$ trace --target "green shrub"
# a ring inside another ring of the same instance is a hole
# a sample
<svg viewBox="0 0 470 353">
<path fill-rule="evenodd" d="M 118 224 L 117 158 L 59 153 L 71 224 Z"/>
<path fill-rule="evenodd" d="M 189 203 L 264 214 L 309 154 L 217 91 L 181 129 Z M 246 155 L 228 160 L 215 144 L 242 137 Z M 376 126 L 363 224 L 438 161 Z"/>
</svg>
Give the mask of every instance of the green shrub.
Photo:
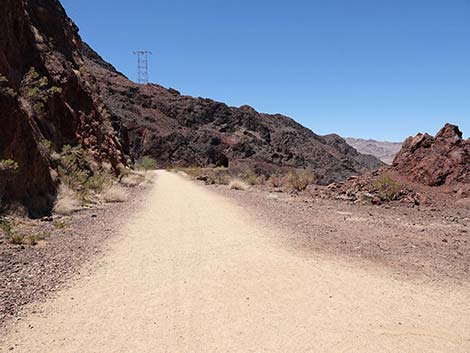
<svg viewBox="0 0 470 353">
<path fill-rule="evenodd" d="M 66 227 L 66 223 L 63 221 L 61 221 L 57 220 L 53 222 L 53 225 L 55 229 L 64 229 Z"/>
<path fill-rule="evenodd" d="M 12 222 L 8 220 L 4 219 L 0 219 L 0 229 L 8 239 L 14 232 L 14 228 Z"/>
<path fill-rule="evenodd" d="M 0 160 L 0 172 L 8 172 L 13 173 L 18 171 L 19 170 L 19 166 L 17 162 L 13 160 L 9 159 L 4 159 L 6 160 Z"/>
<path fill-rule="evenodd" d="M 62 182 L 69 187 L 74 190 L 81 190 L 85 185 L 90 175 L 89 168 L 86 167 L 84 152 L 83 148 L 81 146 L 73 147 L 69 145 L 64 145 L 62 149 L 60 160 L 60 164 L 58 168 L 59 177 Z"/>
<path fill-rule="evenodd" d="M 0 74 L 0 93 L 7 95 L 13 98 L 14 98 L 17 96 L 17 92 L 11 87 L 9 86 L 9 82 L 7 78 L 4 76 Z"/>
<path fill-rule="evenodd" d="M 12 221 L 5 219 L 0 219 L 0 229 L 4 234 L 4 235 L 8 242 L 12 244 L 18 244 L 16 245 L 22 244 L 24 240 L 24 236 L 16 232 L 15 228 L 14 230 L 14 225 Z"/>
<path fill-rule="evenodd" d="M 29 244 L 33 246 L 37 245 L 38 239 L 37 241 L 36 235 L 32 234 L 31 235 L 30 234 L 28 238 L 29 240 Z"/>
<path fill-rule="evenodd" d="M 102 192 L 103 190 L 111 185 L 112 185 L 112 177 L 109 175 L 105 173 L 95 173 L 95 174 L 89 177 L 85 183 L 84 187 L 98 193 Z"/>
<path fill-rule="evenodd" d="M 36 113 L 37 114 L 42 117 L 46 112 L 46 105 L 49 99 L 55 95 L 62 93 L 62 88 L 55 86 L 50 86 L 49 79 L 45 76 L 41 77 L 33 66 L 23 78 L 21 91 L 24 97 L 30 100 Z"/>
<path fill-rule="evenodd" d="M 9 239 L 10 243 L 12 244 L 19 245 L 23 244 L 24 240 L 24 236 L 15 232 Z"/>
<path fill-rule="evenodd" d="M 152 158 L 149 156 L 144 156 L 137 164 L 137 169 L 140 170 L 144 170 L 146 171 L 151 170 L 155 170 L 157 166 L 156 161 Z"/>
</svg>

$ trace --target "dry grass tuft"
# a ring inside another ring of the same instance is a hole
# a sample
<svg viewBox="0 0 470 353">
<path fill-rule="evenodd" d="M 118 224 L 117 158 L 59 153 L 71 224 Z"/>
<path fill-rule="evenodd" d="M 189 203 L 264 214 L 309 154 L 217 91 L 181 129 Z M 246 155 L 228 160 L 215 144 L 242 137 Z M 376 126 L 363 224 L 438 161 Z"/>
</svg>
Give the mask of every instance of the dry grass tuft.
<svg viewBox="0 0 470 353">
<path fill-rule="evenodd" d="M 129 174 L 121 179 L 120 182 L 122 184 L 125 186 L 130 187 L 134 187 L 138 186 L 144 182 L 145 181 L 145 177 L 139 174 Z"/>
<path fill-rule="evenodd" d="M 64 215 L 69 215 L 76 211 L 80 209 L 80 203 L 75 192 L 63 184 L 60 187 L 59 192 L 56 203 L 53 210 L 55 214 Z"/>
<path fill-rule="evenodd" d="M 247 190 L 249 187 L 249 185 L 243 181 L 239 179 L 233 179 L 235 180 L 231 180 L 229 184 L 229 188 L 235 190 Z"/>
<path fill-rule="evenodd" d="M 116 184 L 105 190 L 103 194 L 103 198 L 106 202 L 115 203 L 124 202 L 128 200 L 129 199 L 129 195 L 126 189 L 123 187 L 117 184 Z"/>
<path fill-rule="evenodd" d="M 283 186 L 285 181 L 285 177 L 283 175 L 277 174 L 272 174 L 269 179 L 269 183 L 272 187 L 279 188 Z"/>
</svg>

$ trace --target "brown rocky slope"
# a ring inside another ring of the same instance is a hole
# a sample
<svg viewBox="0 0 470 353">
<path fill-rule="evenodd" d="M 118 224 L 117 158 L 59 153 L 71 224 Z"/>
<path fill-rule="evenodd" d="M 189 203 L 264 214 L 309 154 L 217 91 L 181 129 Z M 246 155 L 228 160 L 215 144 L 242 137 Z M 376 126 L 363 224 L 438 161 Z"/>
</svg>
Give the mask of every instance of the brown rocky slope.
<svg viewBox="0 0 470 353">
<path fill-rule="evenodd" d="M 464 184 L 470 184 L 470 139 L 464 140 L 462 137 L 462 133 L 456 125 L 447 124 L 433 137 L 428 134 L 419 134 L 414 137 L 409 137 L 404 143 L 402 148 L 393 161 L 393 169 L 415 182 L 418 182 L 428 186 L 434 186 Z"/>
<path fill-rule="evenodd" d="M 386 201 L 399 201 L 410 202 L 416 205 L 424 204 L 441 205 L 458 205 L 470 208 L 470 139 L 464 140 L 462 133 L 456 125 L 446 124 L 434 137 L 428 134 L 418 134 L 405 140 L 402 148 L 395 158 L 392 166 L 384 167 L 372 172 L 351 179 L 346 182 L 332 185 L 328 188 L 335 195 L 340 194 L 340 198 L 356 201 L 371 201 L 375 203 L 380 203 Z"/>
<path fill-rule="evenodd" d="M 182 167 L 215 165 L 224 166 L 231 164 L 248 164 L 260 170 L 274 170 L 279 167 L 296 168 L 308 168 L 314 170 L 319 177 L 319 183 L 328 183 L 346 178 L 383 165 L 377 158 L 360 154 L 337 135 L 319 136 L 286 116 L 262 114 L 247 106 L 236 108 L 208 99 L 184 96 L 174 89 L 167 89 L 158 85 L 137 85 L 118 72 L 90 48 L 85 46 L 83 51 L 89 70 L 96 76 L 101 95 L 112 118 L 114 127 L 118 130 L 121 139 L 128 148 L 127 152 L 135 159 L 147 155 L 153 156 L 161 167 L 178 166 Z"/>
<path fill-rule="evenodd" d="M 98 163 L 105 162 L 115 171 L 120 163 L 125 163 L 120 143 L 107 119 L 105 108 L 92 86 L 93 76 L 85 70 L 81 50 L 82 42 L 78 34 L 78 30 L 57 0 L 2 0 L 0 18 L 0 164 L 0 206 L 15 203 L 24 206 L 31 216 L 41 215 L 51 209 L 56 193 L 57 180 L 54 176 L 54 166 L 51 160 L 51 150 L 60 152 L 64 145 L 76 146 L 81 144 L 86 152 Z M 5 161 L 17 163 L 17 168 L 9 168 Z"/>
</svg>

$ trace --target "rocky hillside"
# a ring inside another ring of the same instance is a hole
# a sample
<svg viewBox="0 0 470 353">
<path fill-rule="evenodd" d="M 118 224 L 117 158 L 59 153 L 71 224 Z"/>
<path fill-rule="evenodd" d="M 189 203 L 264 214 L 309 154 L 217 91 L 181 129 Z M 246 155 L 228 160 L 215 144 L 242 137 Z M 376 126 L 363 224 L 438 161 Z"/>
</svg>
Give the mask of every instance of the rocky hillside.
<svg viewBox="0 0 470 353">
<path fill-rule="evenodd" d="M 98 165 L 105 165 L 108 169 L 116 171 L 120 163 L 125 163 L 120 143 L 114 132 L 103 104 L 93 87 L 94 77 L 86 70 L 81 52 L 82 43 L 76 27 L 57 0 L 2 0 L 2 10 L 0 14 L 0 200 L 0 207 L 14 203 L 21 205 L 34 217 L 50 210 L 56 196 L 57 178 L 57 162 L 51 157 L 62 151 L 64 145 L 77 146 L 81 144 L 88 158 Z"/>
<path fill-rule="evenodd" d="M 453 185 L 458 184 L 470 184 L 470 139 L 464 140 L 462 137 L 462 133 L 456 125 L 447 124 L 433 137 L 428 134 L 419 134 L 414 137 L 410 137 L 404 142 L 403 147 L 393 161 L 393 169 L 402 175 L 413 181 L 429 186 Z"/>
<path fill-rule="evenodd" d="M 114 126 L 118 131 L 121 139 L 128 148 L 127 152 L 135 159 L 145 155 L 153 156 L 157 160 L 160 167 L 177 166 L 224 166 L 242 163 L 248 164 L 260 169 L 269 169 L 281 167 L 306 168 L 312 169 L 318 174 L 320 183 L 328 183 L 381 166 L 381 162 L 374 157 L 360 154 L 337 135 L 319 136 L 286 116 L 262 114 L 247 106 L 236 108 L 209 99 L 197 98 L 181 95 L 178 91 L 155 85 L 138 85 L 132 82 L 99 57 L 91 48 L 85 46 L 83 52 L 87 59 L 87 67 L 96 78 L 101 95 L 112 118 Z"/>
<path fill-rule="evenodd" d="M 400 150 L 402 146 L 402 143 L 391 142 L 383 141 L 378 141 L 371 139 L 349 138 L 345 138 L 346 142 L 353 147 L 360 153 L 374 156 L 378 158 L 383 162 L 389 165 L 391 165 L 396 155 Z"/>
</svg>

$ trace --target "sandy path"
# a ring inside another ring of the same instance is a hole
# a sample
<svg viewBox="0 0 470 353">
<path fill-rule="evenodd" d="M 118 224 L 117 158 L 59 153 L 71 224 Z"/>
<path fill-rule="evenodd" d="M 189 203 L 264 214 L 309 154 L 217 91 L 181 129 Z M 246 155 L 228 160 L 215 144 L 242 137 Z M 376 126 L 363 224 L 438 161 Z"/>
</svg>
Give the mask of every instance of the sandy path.
<svg viewBox="0 0 470 353">
<path fill-rule="evenodd" d="M 470 352 L 470 289 L 430 288 L 392 280 L 383 273 L 363 270 L 344 263 L 314 256 L 307 258 L 294 253 L 277 241 L 276 231 L 259 226 L 244 211 L 225 199 L 174 174 L 159 171 L 158 178 L 145 206 L 124 230 L 126 234 L 112 246 L 104 261 L 90 276 L 84 277 L 16 325 L 0 346 L 0 351 L 29 352 L 67 353 L 78 352 L 139 352 L 185 353 L 190 352 L 414 352 Z"/>
</svg>

